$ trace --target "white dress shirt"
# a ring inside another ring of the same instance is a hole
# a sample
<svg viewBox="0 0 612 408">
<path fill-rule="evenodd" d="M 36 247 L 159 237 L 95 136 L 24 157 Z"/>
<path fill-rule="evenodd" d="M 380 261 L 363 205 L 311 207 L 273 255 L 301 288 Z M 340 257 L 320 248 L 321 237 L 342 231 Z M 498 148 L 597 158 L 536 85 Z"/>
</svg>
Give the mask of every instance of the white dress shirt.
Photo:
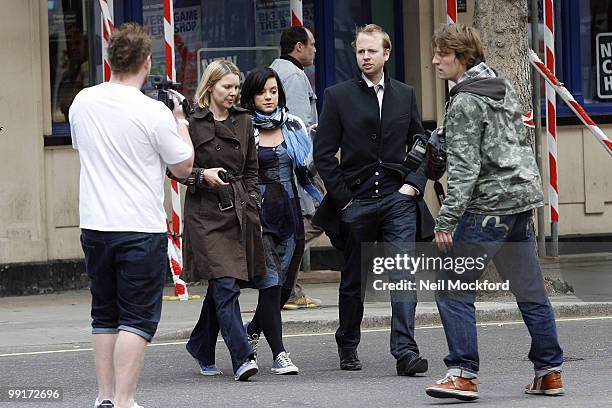
<svg viewBox="0 0 612 408">
<path fill-rule="evenodd" d="M 362 73 L 362 77 L 368 86 L 369 87 L 375 87 L 376 97 L 377 95 L 379 106 L 379 117 L 381 117 L 382 113 L 382 107 L 384 92 L 384 83 L 385 77 L 383 72 L 382 76 L 378 84 L 375 84 L 370 80 Z"/>
</svg>

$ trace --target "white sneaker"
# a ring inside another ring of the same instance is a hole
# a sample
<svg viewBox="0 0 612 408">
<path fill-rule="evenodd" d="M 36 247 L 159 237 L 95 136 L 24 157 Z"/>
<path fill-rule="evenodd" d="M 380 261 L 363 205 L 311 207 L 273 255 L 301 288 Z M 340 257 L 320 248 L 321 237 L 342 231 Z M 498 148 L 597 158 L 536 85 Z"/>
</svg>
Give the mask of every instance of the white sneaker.
<svg viewBox="0 0 612 408">
<path fill-rule="evenodd" d="M 112 401 L 108 399 L 107 399 L 100 401 L 97 397 L 94 404 L 94 408 L 114 408 L 114 405 Z"/>
<path fill-rule="evenodd" d="M 294 365 L 289 356 L 289 353 L 283 351 L 277 355 L 271 368 L 271 373 L 279 375 L 290 375 L 299 373 L 298 367 Z"/>
</svg>

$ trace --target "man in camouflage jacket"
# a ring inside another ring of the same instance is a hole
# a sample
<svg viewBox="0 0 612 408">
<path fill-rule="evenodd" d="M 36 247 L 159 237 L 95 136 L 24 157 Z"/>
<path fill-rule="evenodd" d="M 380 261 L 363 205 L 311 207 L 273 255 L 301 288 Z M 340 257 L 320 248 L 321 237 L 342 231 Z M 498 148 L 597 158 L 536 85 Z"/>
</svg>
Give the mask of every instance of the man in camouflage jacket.
<svg viewBox="0 0 612 408">
<path fill-rule="evenodd" d="M 477 30 L 461 25 L 448 25 L 437 30 L 433 38 L 434 57 L 432 61 L 440 78 L 455 81 L 444 122 L 444 130 L 446 137 L 448 195 L 441 208 L 435 225 L 435 240 L 442 252 L 452 251 L 451 256 L 484 260 L 481 267 L 467 272 L 457 268 L 440 274 L 449 281 L 459 280 L 463 283 L 476 284 L 488 260 L 493 260 L 503 281 L 507 281 L 510 289 L 516 297 L 518 305 L 532 338 L 529 357 L 535 368 L 535 380 L 524 389 L 527 394 L 562 395 L 564 391 L 561 379 L 562 351 L 558 341 L 553 311 L 545 291 L 543 279 L 534 246 L 534 236 L 530 221 L 531 210 L 543 205 L 541 180 L 522 119 L 517 96 L 509 82 L 499 77 L 496 72 L 484 63 L 484 53 Z M 474 298 L 474 284 L 468 290 L 452 291 L 447 288 L 437 292 L 437 304 L 448 342 L 449 354 L 444 360 L 448 370 L 445 378 L 426 388 L 426 393 L 432 397 L 471 400 L 479 398 L 477 386 L 479 365 Z"/>
</svg>

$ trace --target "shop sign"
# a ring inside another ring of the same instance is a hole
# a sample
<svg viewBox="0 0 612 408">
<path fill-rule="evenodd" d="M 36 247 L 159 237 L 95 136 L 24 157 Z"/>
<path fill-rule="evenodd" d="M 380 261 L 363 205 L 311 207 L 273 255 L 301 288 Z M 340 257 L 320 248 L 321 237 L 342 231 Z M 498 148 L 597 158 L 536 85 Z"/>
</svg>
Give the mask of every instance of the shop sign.
<svg viewBox="0 0 612 408">
<path fill-rule="evenodd" d="M 457 0 L 457 12 L 462 13 L 466 13 L 467 11 L 467 0 Z"/>
<path fill-rule="evenodd" d="M 597 62 L 597 94 L 600 99 L 612 99 L 612 33 L 601 33 L 596 36 Z"/>
</svg>

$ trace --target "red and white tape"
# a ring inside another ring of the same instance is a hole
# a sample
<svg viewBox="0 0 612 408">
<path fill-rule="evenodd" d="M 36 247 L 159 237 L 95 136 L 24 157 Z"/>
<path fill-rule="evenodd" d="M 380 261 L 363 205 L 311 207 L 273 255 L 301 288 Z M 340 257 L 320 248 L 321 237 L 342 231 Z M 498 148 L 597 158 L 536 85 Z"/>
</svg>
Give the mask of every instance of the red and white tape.
<svg viewBox="0 0 612 408">
<path fill-rule="evenodd" d="M 601 144 L 610 156 L 612 156 L 612 142 L 590 117 L 584 109 L 564 86 L 544 64 L 533 50 L 529 50 L 529 59 L 531 63 L 544 78 L 546 81 L 566 103 L 570 108 L 580 119 Z"/>
<path fill-rule="evenodd" d="M 530 111 L 525 114 L 522 115 L 522 119 L 523 123 L 526 127 L 533 128 L 535 128 L 535 123 L 533 119 L 533 111 Z"/>
<path fill-rule="evenodd" d="M 291 20 L 291 26 L 302 26 L 303 24 L 303 7 L 302 0 L 290 0 Z"/>
<path fill-rule="evenodd" d="M 549 160 L 549 190 L 550 214 L 550 221 L 554 223 L 559 221 L 558 173 L 557 166 L 557 141 L 556 118 L 556 95 L 553 87 L 547 83 L 545 88 L 546 94 L 546 116 L 547 144 Z M 554 10 L 553 0 L 544 0 L 544 33 L 545 55 L 545 64 L 548 69 L 554 76 L 555 72 Z"/>
<path fill-rule="evenodd" d="M 106 82 L 110 80 L 111 73 L 107 50 L 110 37 L 114 29 L 112 9 L 113 11 L 113 0 L 99 0 L 101 11 L 102 40 L 101 42 L 103 66 L 103 81 Z"/>
<path fill-rule="evenodd" d="M 447 0 L 447 24 L 456 24 L 457 22 L 457 4 L 456 0 Z"/>
<path fill-rule="evenodd" d="M 171 180 L 172 224 L 172 231 L 168 230 L 169 237 L 168 248 L 168 254 L 172 270 L 172 275 L 175 288 L 175 295 L 181 300 L 188 300 L 189 298 L 185 282 L 180 277 L 183 269 L 182 250 L 182 214 L 179 184 L 176 180 Z M 163 5 L 166 72 L 167 79 L 172 82 L 176 82 L 175 56 L 174 31 L 174 13 L 172 0 L 164 0 Z"/>
</svg>

